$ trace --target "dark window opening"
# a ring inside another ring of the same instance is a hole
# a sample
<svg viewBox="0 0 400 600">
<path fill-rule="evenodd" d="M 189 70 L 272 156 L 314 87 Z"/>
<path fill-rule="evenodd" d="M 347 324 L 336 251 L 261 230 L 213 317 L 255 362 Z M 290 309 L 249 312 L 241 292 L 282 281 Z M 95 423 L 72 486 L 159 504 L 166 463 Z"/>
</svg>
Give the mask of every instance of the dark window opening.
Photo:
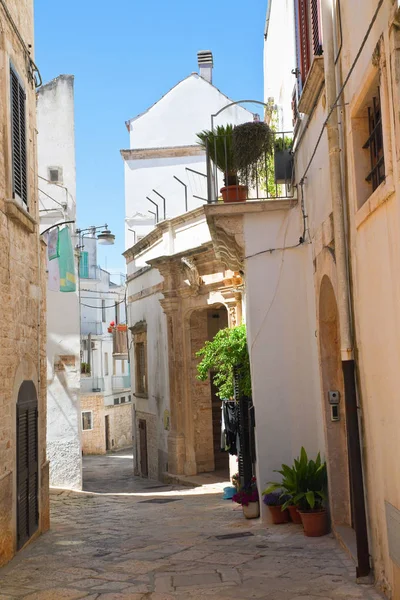
<svg viewBox="0 0 400 600">
<path fill-rule="evenodd" d="M 385 180 L 385 169 L 382 126 L 382 119 L 379 88 L 378 89 L 378 94 L 372 98 L 372 104 L 368 108 L 368 122 L 369 136 L 363 147 L 365 149 L 369 150 L 370 164 L 370 170 L 365 180 L 372 185 L 372 192 Z"/>
</svg>

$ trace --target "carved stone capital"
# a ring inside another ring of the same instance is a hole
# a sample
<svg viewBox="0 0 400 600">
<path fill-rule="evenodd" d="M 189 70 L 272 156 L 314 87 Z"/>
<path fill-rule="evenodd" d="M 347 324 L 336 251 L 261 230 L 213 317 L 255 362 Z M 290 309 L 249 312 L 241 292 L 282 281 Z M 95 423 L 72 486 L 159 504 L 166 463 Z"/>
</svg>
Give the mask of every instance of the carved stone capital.
<svg viewBox="0 0 400 600">
<path fill-rule="evenodd" d="M 199 274 L 197 267 L 193 259 L 186 257 L 181 257 L 181 265 L 182 271 L 184 278 L 188 281 L 189 285 L 189 294 L 187 290 L 180 290 L 184 296 L 188 295 L 193 296 L 197 295 L 201 287 L 204 283 L 203 279 Z"/>
</svg>

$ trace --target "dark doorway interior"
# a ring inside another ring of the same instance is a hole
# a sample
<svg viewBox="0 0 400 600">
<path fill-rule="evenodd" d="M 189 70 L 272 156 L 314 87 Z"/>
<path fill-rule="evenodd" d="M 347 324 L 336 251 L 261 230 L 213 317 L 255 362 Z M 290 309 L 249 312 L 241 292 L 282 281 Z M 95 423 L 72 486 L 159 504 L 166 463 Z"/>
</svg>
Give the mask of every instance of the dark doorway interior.
<svg viewBox="0 0 400 600">
<path fill-rule="evenodd" d="M 38 528 L 39 520 L 39 506 L 38 491 L 39 487 L 38 458 L 38 404 L 35 384 L 31 381 L 24 381 L 20 388 L 17 403 L 17 421 L 16 425 L 17 431 L 17 545 L 18 549 L 22 548 Z"/>
<path fill-rule="evenodd" d="M 229 453 L 227 452 L 221 451 L 221 439 L 222 417 L 222 408 L 221 410 L 222 403 L 221 399 L 216 394 L 216 388 L 212 380 L 212 375 L 211 378 L 211 388 L 212 410 L 213 440 L 215 469 L 217 471 L 226 472 L 229 476 Z"/>
<path fill-rule="evenodd" d="M 140 455 L 140 459 L 141 475 L 148 478 L 148 466 L 147 443 L 147 434 L 146 421 L 143 419 L 139 419 L 139 433 Z"/>
</svg>

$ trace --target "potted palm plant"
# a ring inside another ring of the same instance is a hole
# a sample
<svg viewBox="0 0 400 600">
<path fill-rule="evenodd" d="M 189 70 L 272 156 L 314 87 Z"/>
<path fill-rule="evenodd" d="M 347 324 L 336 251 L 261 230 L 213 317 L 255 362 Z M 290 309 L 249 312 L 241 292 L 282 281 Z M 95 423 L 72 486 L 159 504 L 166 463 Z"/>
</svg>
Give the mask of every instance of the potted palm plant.
<svg viewBox="0 0 400 600">
<path fill-rule="evenodd" d="M 265 122 L 259 121 L 254 121 L 241 124 L 234 127 L 232 134 L 232 148 L 234 163 L 241 181 L 251 188 L 257 188 L 261 183 L 260 179 L 265 171 L 265 167 L 268 157 L 272 156 L 274 147 L 274 135 L 270 127 Z"/>
<path fill-rule="evenodd" d="M 284 511 L 287 507 L 292 522 L 296 524 L 302 524 L 301 517 L 297 506 L 294 502 L 293 499 L 297 493 L 298 488 L 297 479 L 297 473 L 295 467 L 291 467 L 285 464 L 282 464 L 281 469 L 274 471 L 282 475 L 282 481 L 279 483 L 270 483 L 268 487 L 262 492 L 263 495 L 267 495 L 276 492 L 276 490 L 283 490 L 282 495 L 285 495 L 285 501 L 281 504 L 284 505 Z"/>
</svg>

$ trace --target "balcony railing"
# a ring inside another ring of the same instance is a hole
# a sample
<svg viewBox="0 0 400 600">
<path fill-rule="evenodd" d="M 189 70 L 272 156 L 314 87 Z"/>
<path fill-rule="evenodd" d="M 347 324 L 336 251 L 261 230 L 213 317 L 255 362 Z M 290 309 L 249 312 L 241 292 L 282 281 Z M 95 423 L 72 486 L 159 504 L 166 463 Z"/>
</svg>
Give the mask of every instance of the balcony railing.
<svg viewBox="0 0 400 600">
<path fill-rule="evenodd" d="M 207 177 L 207 194 L 209 203 L 266 200 L 293 198 L 295 194 L 293 183 L 293 164 L 292 141 L 293 134 L 289 132 L 273 132 L 274 141 L 271 152 L 261 154 L 256 161 L 243 173 L 243 169 L 238 173 L 233 166 L 234 160 L 232 156 L 232 139 L 226 135 L 219 136 L 215 135 L 213 143 L 206 143 Z"/>
<path fill-rule="evenodd" d="M 130 375 L 121 375 L 117 376 L 112 376 L 112 389 L 115 390 L 119 390 L 130 389 L 131 386 Z"/>
<path fill-rule="evenodd" d="M 101 335 L 103 332 L 102 322 L 84 321 L 82 321 L 81 326 L 81 334 L 84 335 L 90 335 L 88 334 L 97 335 Z"/>
<path fill-rule="evenodd" d="M 82 393 L 88 393 L 103 392 L 105 388 L 104 387 L 104 378 L 100 377 L 87 377 L 81 376 L 81 383 L 80 388 Z"/>
</svg>

